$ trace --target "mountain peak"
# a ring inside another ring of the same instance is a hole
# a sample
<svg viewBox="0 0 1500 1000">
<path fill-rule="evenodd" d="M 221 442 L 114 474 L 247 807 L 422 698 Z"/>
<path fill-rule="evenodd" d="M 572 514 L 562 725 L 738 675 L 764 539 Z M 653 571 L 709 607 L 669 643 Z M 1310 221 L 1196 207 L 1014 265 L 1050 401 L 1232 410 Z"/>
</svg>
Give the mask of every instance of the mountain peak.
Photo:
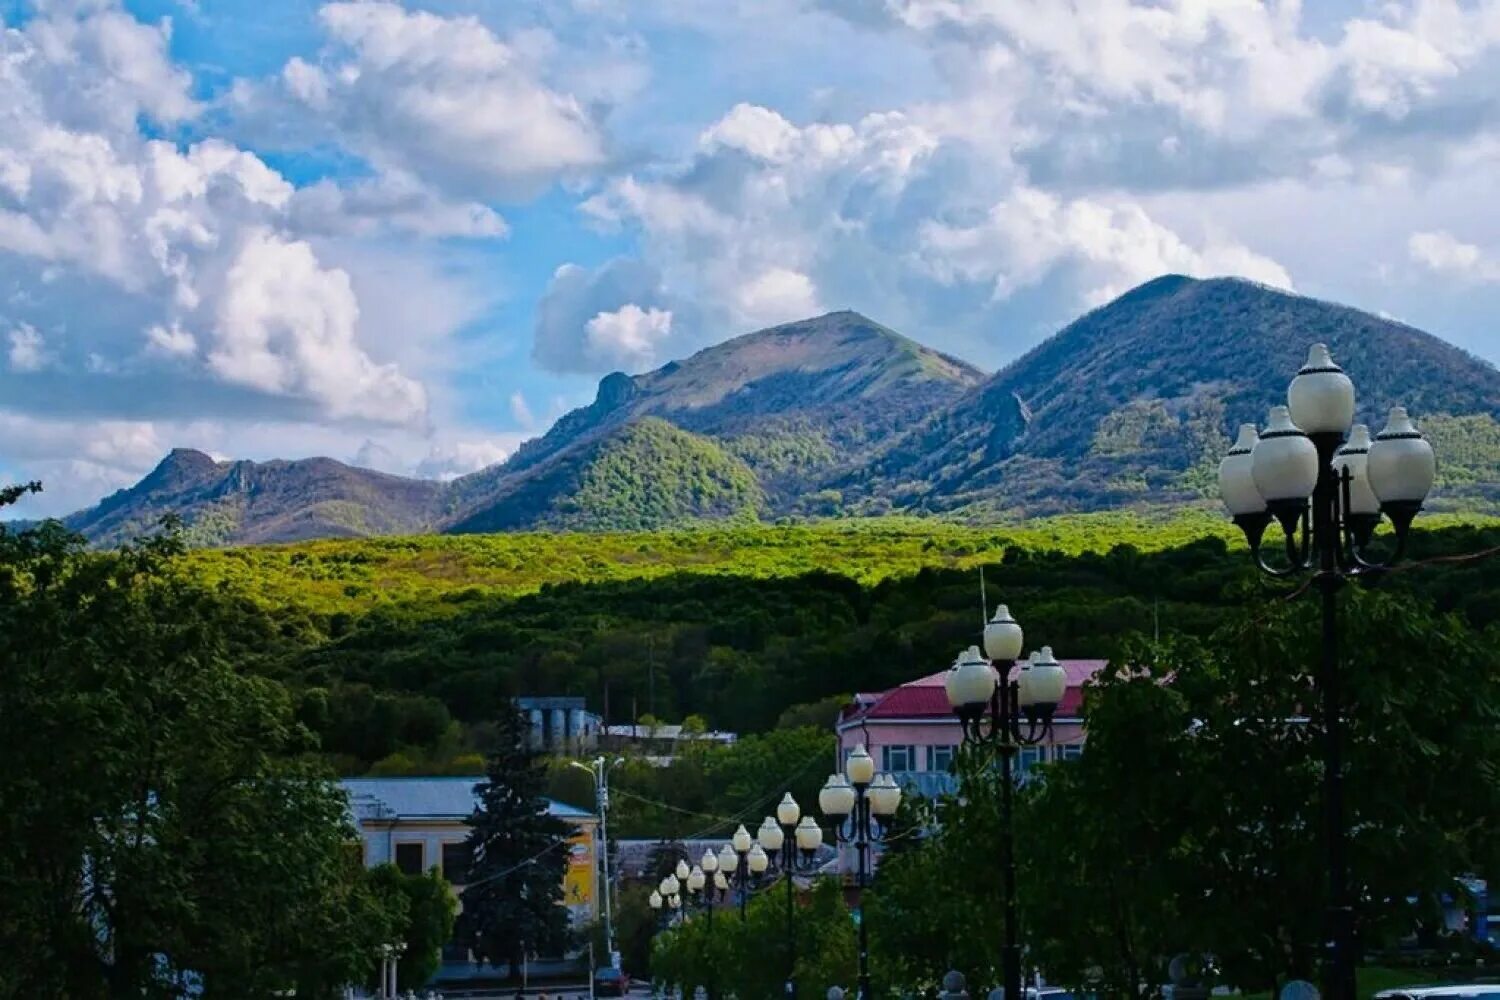
<svg viewBox="0 0 1500 1000">
<path fill-rule="evenodd" d="M 1013 362 L 958 406 L 941 412 L 882 457 L 871 489 L 910 498 L 909 504 L 938 511 L 980 503 L 985 511 L 1017 516 L 1153 502 L 1179 502 L 1202 497 L 1212 488 L 1213 470 L 1234 426 L 1263 420 L 1266 406 L 1282 398 L 1310 343 L 1324 342 L 1358 386 L 1358 419 L 1374 424 L 1392 404 L 1404 403 L 1423 415 L 1430 434 L 1457 434 L 1455 421 L 1468 420 L 1463 434 L 1490 433 L 1500 415 L 1500 372 L 1429 334 L 1372 314 L 1244 279 L 1166 275 L 1144 283 L 1078 319 Z M 1489 466 L 1471 476 L 1474 482 L 1496 481 Z"/>
<path fill-rule="evenodd" d="M 197 449 L 177 447 L 171 450 L 135 489 L 175 489 L 184 484 L 198 481 L 217 474 L 220 466 L 211 456 Z"/>
</svg>

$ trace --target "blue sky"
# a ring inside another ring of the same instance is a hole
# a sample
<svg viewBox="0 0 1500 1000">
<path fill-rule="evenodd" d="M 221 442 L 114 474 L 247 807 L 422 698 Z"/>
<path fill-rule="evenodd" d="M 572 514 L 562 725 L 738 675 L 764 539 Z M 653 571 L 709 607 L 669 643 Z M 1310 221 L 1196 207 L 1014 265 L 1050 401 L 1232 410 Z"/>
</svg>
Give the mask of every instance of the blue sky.
<svg viewBox="0 0 1500 1000">
<path fill-rule="evenodd" d="M 255 459 L 325 454 L 403 474 L 451 477 L 499 460 L 566 410 L 589 400 L 602 374 L 646 369 L 739 333 L 837 308 L 852 308 L 990 369 L 1001 366 L 1086 309 L 1162 272 L 1238 275 L 1383 313 L 1432 331 L 1491 361 L 1500 360 L 1500 0 L 1293 4 L 1244 0 L 568 0 L 345 2 L 214 0 L 0 0 L 0 481 L 40 477 L 48 487 L 22 514 L 66 513 L 137 479 L 175 445 Z"/>
</svg>

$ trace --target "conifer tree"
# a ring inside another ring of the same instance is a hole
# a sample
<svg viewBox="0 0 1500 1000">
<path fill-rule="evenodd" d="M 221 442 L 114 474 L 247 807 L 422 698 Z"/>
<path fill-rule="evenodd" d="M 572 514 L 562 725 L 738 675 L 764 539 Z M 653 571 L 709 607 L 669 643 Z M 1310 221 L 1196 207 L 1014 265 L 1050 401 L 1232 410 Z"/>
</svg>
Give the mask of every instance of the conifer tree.
<svg viewBox="0 0 1500 1000">
<path fill-rule="evenodd" d="M 471 831 L 467 844 L 473 856 L 458 922 L 458 939 L 481 961 L 493 965 L 508 964 L 514 977 L 524 957 L 560 955 L 570 944 L 569 912 L 563 904 L 563 881 L 568 862 L 567 843 L 572 830 L 567 823 L 549 814 L 544 790 L 546 778 L 541 756 L 527 745 L 525 722 L 517 710 L 507 708 L 500 719 L 497 748 L 487 760 L 486 780 L 475 787 L 480 801 L 470 821 Z"/>
</svg>

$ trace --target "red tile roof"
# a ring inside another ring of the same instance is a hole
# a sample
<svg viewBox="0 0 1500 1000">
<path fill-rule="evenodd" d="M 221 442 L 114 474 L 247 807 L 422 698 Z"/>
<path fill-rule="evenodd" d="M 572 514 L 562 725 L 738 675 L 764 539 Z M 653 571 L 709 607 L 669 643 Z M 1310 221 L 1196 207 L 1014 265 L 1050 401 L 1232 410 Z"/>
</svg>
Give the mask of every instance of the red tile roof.
<svg viewBox="0 0 1500 1000">
<path fill-rule="evenodd" d="M 952 715 L 944 688 L 945 670 L 880 693 L 856 695 L 855 702 L 841 713 L 841 722 L 857 718 L 926 718 Z M 1075 717 L 1080 714 L 1083 696 L 1083 686 L 1107 664 L 1106 660 L 1060 660 L 1069 684 L 1056 714 L 1062 717 Z"/>
</svg>

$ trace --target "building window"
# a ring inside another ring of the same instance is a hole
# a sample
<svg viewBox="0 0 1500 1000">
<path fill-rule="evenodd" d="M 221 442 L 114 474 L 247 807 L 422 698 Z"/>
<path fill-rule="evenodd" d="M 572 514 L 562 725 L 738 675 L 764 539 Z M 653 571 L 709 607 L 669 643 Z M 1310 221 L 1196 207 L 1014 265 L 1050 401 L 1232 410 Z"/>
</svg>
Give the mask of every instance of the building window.
<svg viewBox="0 0 1500 1000">
<path fill-rule="evenodd" d="M 447 881 L 455 885 L 462 885 L 466 883 L 469 869 L 472 859 L 472 851 L 467 842 L 451 842 L 442 844 L 442 872 Z"/>
<path fill-rule="evenodd" d="M 908 772 L 916 770 L 916 756 L 915 747 L 910 745 L 896 745 L 882 747 L 883 763 L 882 769 L 886 772 Z"/>
<path fill-rule="evenodd" d="M 1018 774 L 1024 776 L 1033 770 L 1043 759 L 1043 748 L 1037 746 L 1021 747 L 1018 758 Z"/>
<path fill-rule="evenodd" d="M 951 772 L 956 750 L 955 745 L 929 745 L 927 749 L 927 770 L 938 772 Z"/>
<path fill-rule="evenodd" d="M 396 847 L 395 863 L 402 872 L 408 875 L 421 875 L 424 870 L 424 846 L 422 842 L 397 842 Z"/>
<path fill-rule="evenodd" d="M 1081 756 L 1083 752 L 1083 746 L 1080 744 L 1068 744 L 1056 746 L 1056 759 L 1061 760 L 1074 760 Z"/>
</svg>

